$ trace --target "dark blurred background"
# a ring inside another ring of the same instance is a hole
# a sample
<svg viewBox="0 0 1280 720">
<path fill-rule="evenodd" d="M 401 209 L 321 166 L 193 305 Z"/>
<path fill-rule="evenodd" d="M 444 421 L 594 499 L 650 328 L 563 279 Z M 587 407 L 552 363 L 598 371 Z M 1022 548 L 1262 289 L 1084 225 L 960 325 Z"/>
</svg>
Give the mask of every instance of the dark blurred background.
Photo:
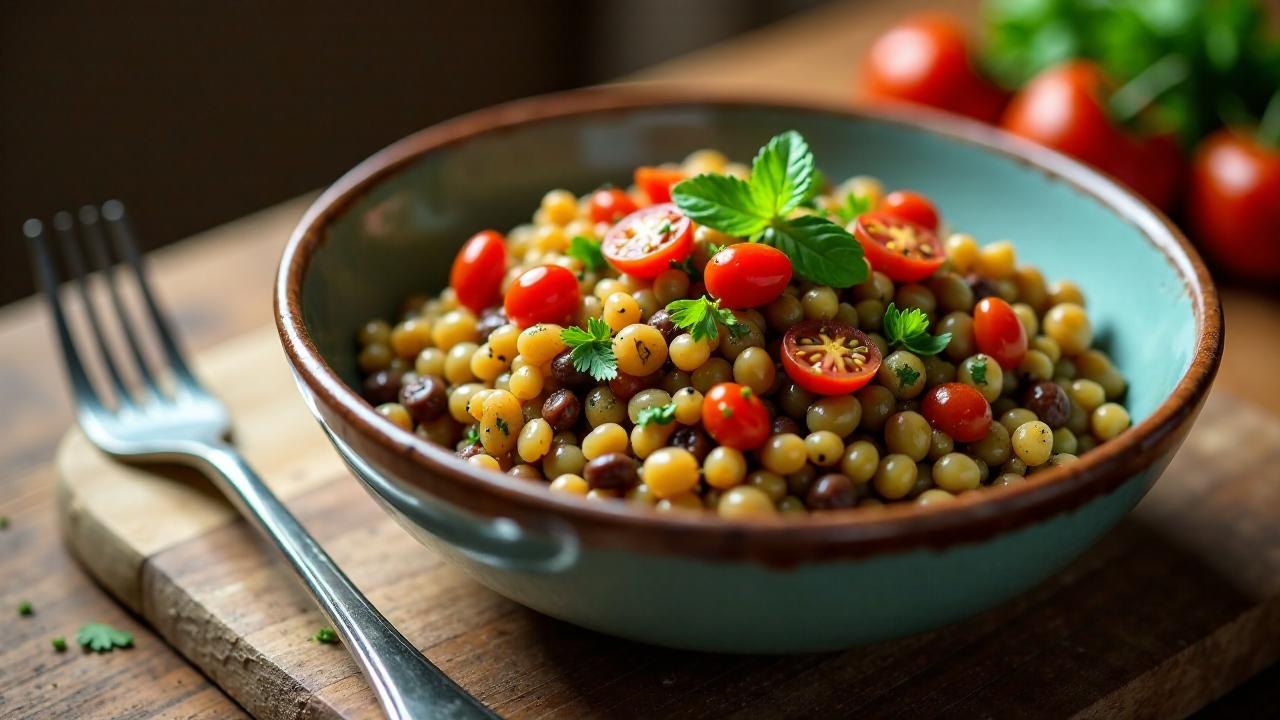
<svg viewBox="0 0 1280 720">
<path fill-rule="evenodd" d="M 149 249 L 330 183 L 362 158 L 399 137 L 444 118 L 507 99 L 605 81 L 768 23 L 822 0 L 508 0 L 344 2 L 35 2 L 0 2 L 0 305 L 33 291 L 18 229 L 24 219 L 118 196 L 135 210 L 135 224 Z"/>
</svg>

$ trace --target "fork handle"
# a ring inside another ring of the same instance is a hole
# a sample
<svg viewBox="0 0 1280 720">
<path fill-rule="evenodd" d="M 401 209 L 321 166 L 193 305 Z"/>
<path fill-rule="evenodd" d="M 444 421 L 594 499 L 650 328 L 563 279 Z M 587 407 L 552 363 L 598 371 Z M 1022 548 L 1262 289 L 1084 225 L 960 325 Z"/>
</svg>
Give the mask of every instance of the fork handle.
<svg viewBox="0 0 1280 720">
<path fill-rule="evenodd" d="M 239 452 L 229 445 L 203 446 L 190 452 L 197 465 L 206 470 L 227 497 L 276 545 L 313 595 L 366 676 L 388 718 L 395 720 L 418 720 L 424 718 L 494 718 L 498 717 L 428 660 L 389 623 L 347 577 L 259 477 Z"/>
</svg>

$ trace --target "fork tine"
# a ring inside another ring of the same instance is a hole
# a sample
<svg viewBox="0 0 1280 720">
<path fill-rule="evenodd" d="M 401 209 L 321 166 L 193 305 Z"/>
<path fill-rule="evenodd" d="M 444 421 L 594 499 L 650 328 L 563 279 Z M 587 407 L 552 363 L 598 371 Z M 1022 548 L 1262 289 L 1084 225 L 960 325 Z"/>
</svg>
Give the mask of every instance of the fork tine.
<svg viewBox="0 0 1280 720">
<path fill-rule="evenodd" d="M 48 248 L 43 223 L 35 219 L 28 219 L 23 226 L 23 233 L 32 259 L 33 269 L 54 318 L 66 370 L 71 381 L 74 397 L 78 408 L 102 409 L 103 405 L 78 355 L 58 292 L 58 275 Z"/>
<path fill-rule="evenodd" d="M 141 344 L 119 290 L 117 276 L 122 269 L 118 267 L 113 267 L 100 224 L 98 211 L 95 207 L 87 205 L 80 209 L 79 216 L 82 231 L 91 255 L 93 264 L 107 279 L 107 284 L 116 315 L 132 354 L 142 383 L 144 393 L 155 398 L 163 398 L 163 393 L 151 371 Z"/>
<path fill-rule="evenodd" d="M 199 388 L 198 382 L 190 371 L 165 314 L 161 310 L 151 290 L 123 204 L 118 200 L 108 200 L 102 207 L 102 216 L 115 243 L 117 253 L 132 266 L 136 280 L 150 314 L 153 326 L 175 375 L 185 381 L 187 389 Z"/>
<path fill-rule="evenodd" d="M 106 368 L 119 402 L 122 406 L 133 406 L 132 397 L 115 362 L 90 292 L 84 260 L 74 228 L 74 222 L 70 214 L 64 211 L 56 214 L 53 223 L 55 232 L 58 236 L 63 250 L 63 255 L 78 287 L 79 294 L 99 349 L 101 357 Z"/>
</svg>

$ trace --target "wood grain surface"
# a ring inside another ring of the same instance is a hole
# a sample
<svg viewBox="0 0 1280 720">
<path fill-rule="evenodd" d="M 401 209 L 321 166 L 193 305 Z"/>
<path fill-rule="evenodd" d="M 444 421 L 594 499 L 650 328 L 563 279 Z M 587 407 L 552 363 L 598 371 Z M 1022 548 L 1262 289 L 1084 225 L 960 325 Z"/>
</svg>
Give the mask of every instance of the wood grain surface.
<svg viewBox="0 0 1280 720">
<path fill-rule="evenodd" d="M 1280 527 L 1269 521 L 1280 513 L 1280 486 L 1267 471 L 1280 461 L 1280 421 L 1223 393 L 1215 394 L 1172 467 L 1132 518 L 1071 568 L 1022 599 L 951 628 L 871 648 L 818 656 L 746 658 L 667 651 L 611 639 L 526 611 L 472 582 L 402 531 L 351 478 L 299 401 L 273 332 L 264 329 L 203 355 L 196 370 L 230 406 L 245 455 L 375 604 L 437 664 L 495 710 L 508 717 L 812 717 L 819 714 L 882 717 L 1176 717 L 1194 711 L 1280 657 Z M 97 579 L 252 714 L 264 720 L 377 717 L 376 704 L 349 656 L 339 647 L 319 645 L 308 639 L 324 621 L 273 553 L 201 479 L 185 472 L 126 467 L 108 460 L 72 431 L 59 451 L 58 505 L 69 544 Z M 1235 439 L 1247 432 L 1253 441 L 1242 448 Z"/>
<path fill-rule="evenodd" d="M 6 640 L 0 648 L 0 718 L 100 718 L 244 717 L 244 712 L 137 619 L 110 599 L 66 553 L 55 518 L 52 461 L 57 444 L 72 420 L 46 314 L 34 299 L 0 307 L 0 515 L 10 518 L 10 528 L 0 532 L 0 626 Z M 800 96 L 847 97 L 864 42 L 901 15 L 925 3 L 908 0 L 848 0 L 644 72 L 636 80 L 724 85 L 738 83 Z M 270 323 L 270 286 L 281 246 L 307 203 L 302 198 L 227 224 L 149 256 L 153 277 L 189 348 L 197 352 Z M 1274 373 L 1274 358 L 1280 356 L 1280 302 L 1274 295 L 1223 286 L 1227 343 L 1218 385 L 1280 415 L 1280 373 Z M 136 632 L 135 649 L 103 656 L 52 652 L 48 640 L 55 635 L 72 636 L 80 624 L 92 620 L 107 621 Z M 1280 665 L 1274 667 L 1200 713 L 1208 717 L 1262 717 L 1280 704 Z M 18 619 L 12 610 L 22 599 L 33 602 L 35 615 Z M 351 678 L 328 692 L 331 697 L 354 697 Z M 963 14 L 973 9 L 974 0 L 945 4 Z M 763 681 L 756 675 L 741 678 L 742 688 Z M 869 673 L 890 684 L 891 679 L 882 671 Z M 1159 672 L 1180 672 L 1176 661 Z M 0 242 L 14 242 L 12 233 L 0 236 Z M 1194 625 L 1194 609 L 1185 621 Z"/>
</svg>

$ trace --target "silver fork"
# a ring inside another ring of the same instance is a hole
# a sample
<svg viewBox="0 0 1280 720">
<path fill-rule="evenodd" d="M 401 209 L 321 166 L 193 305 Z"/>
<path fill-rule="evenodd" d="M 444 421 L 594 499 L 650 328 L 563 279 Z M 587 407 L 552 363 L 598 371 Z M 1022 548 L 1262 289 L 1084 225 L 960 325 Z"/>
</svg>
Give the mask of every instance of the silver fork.
<svg viewBox="0 0 1280 720">
<path fill-rule="evenodd" d="M 302 580 L 357 661 L 389 718 L 494 718 L 498 717 L 420 654 L 367 600 L 256 474 L 228 440 L 231 426 L 226 408 L 202 386 L 189 369 L 168 322 L 150 291 L 122 203 L 112 200 L 99 209 L 87 205 L 79 211 L 79 239 L 73 217 L 65 211 L 55 216 L 53 225 L 70 274 L 74 276 L 94 340 L 85 352 L 96 353 L 105 372 L 107 388 L 98 388 L 85 368 L 58 292 L 60 281 L 42 222 L 31 218 L 23 226 L 37 276 L 53 316 L 75 403 L 77 420 L 89 440 L 115 458 L 132 462 L 175 462 L 200 469 L 278 548 Z M 89 290 L 81 241 L 88 251 L 94 269 L 106 274 L 111 304 L 129 352 L 114 354 L 107 341 L 108 333 Z M 120 290 L 131 274 L 148 320 L 135 323 Z M 159 345 L 164 362 L 148 362 L 142 333 L 147 328 Z M 136 382 L 129 382 L 122 370 L 131 366 Z M 166 364 L 170 381 L 167 386 L 159 382 Z"/>
</svg>

